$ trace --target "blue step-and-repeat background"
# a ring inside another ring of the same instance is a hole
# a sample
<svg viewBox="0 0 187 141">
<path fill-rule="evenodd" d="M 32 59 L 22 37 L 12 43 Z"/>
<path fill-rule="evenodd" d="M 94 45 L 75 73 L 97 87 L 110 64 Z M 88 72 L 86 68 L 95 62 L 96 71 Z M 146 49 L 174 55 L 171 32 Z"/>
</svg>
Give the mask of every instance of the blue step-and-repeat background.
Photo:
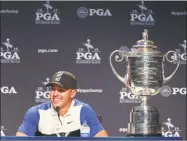
<svg viewBox="0 0 187 141">
<path fill-rule="evenodd" d="M 186 2 L 169 2 L 155 1 L 157 2 L 145 1 L 132 1 L 104 2 L 94 1 L 90 2 L 84 1 L 80 2 L 72 1 L 29 1 L 9 2 L 1 1 L 1 7 L 0 11 L 1 19 L 1 39 L 0 43 L 1 69 L 1 136 L 14 136 L 23 119 L 25 112 L 32 106 L 46 101 L 49 96 L 49 91 L 45 88 L 44 84 L 48 82 L 53 74 L 60 70 L 70 71 L 77 77 L 78 81 L 77 98 L 89 104 L 94 108 L 98 115 L 102 116 L 102 122 L 107 131 L 110 136 L 125 136 L 127 132 L 127 126 L 130 119 L 129 114 L 133 106 L 140 104 L 137 99 L 117 78 L 113 73 L 109 63 L 109 56 L 115 50 L 121 48 L 131 48 L 138 40 L 142 39 L 142 33 L 144 29 L 148 29 L 150 39 L 158 46 L 158 50 L 164 53 L 172 50 L 176 50 L 180 52 L 180 67 L 170 82 L 164 85 L 161 92 L 157 95 L 152 97 L 149 102 L 159 110 L 160 114 L 160 122 L 162 125 L 162 134 L 167 137 L 176 137 L 181 136 L 186 138 L 186 37 Z M 169 76 L 175 68 L 178 58 L 172 51 L 168 56 L 164 63 L 165 76 Z M 113 58 L 113 65 L 121 76 L 125 76 L 125 62 L 117 62 Z"/>
</svg>

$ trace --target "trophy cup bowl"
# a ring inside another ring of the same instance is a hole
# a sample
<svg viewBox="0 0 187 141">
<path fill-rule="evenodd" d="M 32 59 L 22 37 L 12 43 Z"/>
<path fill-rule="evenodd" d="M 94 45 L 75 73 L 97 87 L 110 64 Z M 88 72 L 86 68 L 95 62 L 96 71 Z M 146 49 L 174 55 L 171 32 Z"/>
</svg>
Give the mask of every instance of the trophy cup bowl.
<svg viewBox="0 0 187 141">
<path fill-rule="evenodd" d="M 110 65 L 113 72 L 119 80 L 123 82 L 127 88 L 129 88 L 132 93 L 140 98 L 141 102 L 140 106 L 135 106 L 130 113 L 130 122 L 128 125 L 128 136 L 162 136 L 161 131 L 161 126 L 159 122 L 159 111 L 154 107 L 148 104 L 148 99 L 152 96 L 158 94 L 163 84 L 167 83 L 174 75 L 179 67 L 180 61 L 179 60 L 175 69 L 171 75 L 165 78 L 164 73 L 164 65 L 163 63 L 168 54 L 167 52 L 165 56 L 162 52 L 156 50 L 157 46 L 155 46 L 153 42 L 148 39 L 148 31 L 146 28 L 142 34 L 143 38 L 144 39 L 136 41 L 136 45 L 133 45 L 131 51 L 125 51 L 117 50 L 113 51 L 110 55 Z M 116 53 L 120 54 L 115 56 L 115 61 L 119 62 L 125 59 L 126 63 L 125 65 L 126 69 L 126 73 L 124 77 L 122 77 L 117 73 L 112 64 L 112 56 Z"/>
</svg>

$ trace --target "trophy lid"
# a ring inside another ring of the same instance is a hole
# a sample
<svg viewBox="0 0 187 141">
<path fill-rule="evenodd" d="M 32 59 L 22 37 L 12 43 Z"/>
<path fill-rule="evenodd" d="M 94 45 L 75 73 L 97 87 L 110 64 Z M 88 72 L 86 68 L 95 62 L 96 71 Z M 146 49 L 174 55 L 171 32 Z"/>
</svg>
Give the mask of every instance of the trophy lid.
<svg viewBox="0 0 187 141">
<path fill-rule="evenodd" d="M 144 29 L 144 32 L 142 34 L 143 39 L 141 40 L 139 40 L 135 43 L 137 44 L 132 46 L 132 47 L 137 48 L 157 48 L 157 46 L 155 46 L 153 41 L 148 40 L 148 30 L 146 29 Z"/>
</svg>

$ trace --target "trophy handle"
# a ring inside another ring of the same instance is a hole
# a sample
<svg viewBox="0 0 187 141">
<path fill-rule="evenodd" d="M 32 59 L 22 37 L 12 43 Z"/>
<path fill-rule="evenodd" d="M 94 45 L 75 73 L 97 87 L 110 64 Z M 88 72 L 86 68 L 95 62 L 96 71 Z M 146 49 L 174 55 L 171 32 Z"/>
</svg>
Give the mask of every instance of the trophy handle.
<svg viewBox="0 0 187 141">
<path fill-rule="evenodd" d="M 171 79 L 174 75 L 178 69 L 180 64 L 180 57 L 178 51 L 169 51 L 163 56 L 163 60 L 165 60 L 165 57 L 168 61 L 169 60 L 167 56 L 168 56 L 168 54 L 172 52 L 173 52 L 174 54 L 175 52 L 178 57 L 178 62 L 176 67 L 172 74 L 166 78 L 165 77 L 163 72 L 163 84 L 164 84 L 171 80 Z"/>
<path fill-rule="evenodd" d="M 118 54 L 117 56 L 116 54 L 115 59 L 115 61 L 120 62 L 124 59 L 124 56 L 127 62 L 128 56 L 126 54 L 121 51 L 117 50 L 114 50 L 110 55 L 110 65 L 114 74 L 115 74 L 117 78 L 127 86 L 127 82 L 128 78 L 127 73 L 126 73 L 124 78 L 119 75 L 114 68 L 112 63 L 111 59 L 114 53 L 118 53 L 122 55 L 119 55 L 121 56 L 121 60 Z"/>
</svg>

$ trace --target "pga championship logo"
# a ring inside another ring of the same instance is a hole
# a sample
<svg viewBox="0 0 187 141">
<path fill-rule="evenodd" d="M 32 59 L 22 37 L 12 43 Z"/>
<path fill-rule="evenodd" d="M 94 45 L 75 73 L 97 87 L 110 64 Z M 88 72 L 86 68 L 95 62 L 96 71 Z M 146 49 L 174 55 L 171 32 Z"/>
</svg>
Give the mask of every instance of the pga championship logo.
<svg viewBox="0 0 187 141">
<path fill-rule="evenodd" d="M 179 131 L 180 133 L 181 129 L 180 131 L 179 127 L 175 126 L 171 121 L 171 118 L 167 118 L 167 121 L 165 122 L 163 122 L 163 126 L 161 127 L 162 135 L 165 137 L 180 137 Z"/>
<path fill-rule="evenodd" d="M 14 87 L 2 86 L 1 89 L 1 94 L 17 94 L 17 92 Z"/>
<path fill-rule="evenodd" d="M 0 49 L 1 63 L 20 63 L 20 59 L 19 52 L 20 52 L 18 48 L 16 47 L 11 43 L 9 38 L 6 38 L 6 40 L 2 42 L 1 48 Z"/>
<path fill-rule="evenodd" d="M 120 93 L 120 97 L 119 100 L 120 98 L 120 103 L 141 103 L 141 102 L 137 95 L 132 94 L 130 90 L 128 88 L 122 87 L 122 88 L 119 93 Z"/>
<path fill-rule="evenodd" d="M 35 22 L 37 24 L 60 24 L 60 20 L 59 15 L 60 11 L 59 13 L 58 9 L 53 8 L 53 7 L 50 3 L 49 1 L 45 1 L 47 2 L 41 5 L 46 8 L 44 9 L 41 8 L 36 11 L 36 15 Z"/>
<path fill-rule="evenodd" d="M 119 132 L 122 132 L 127 134 L 128 130 L 128 128 L 119 128 Z"/>
<path fill-rule="evenodd" d="M 95 47 L 91 44 L 91 40 L 90 39 L 86 39 L 88 40 L 84 43 L 83 44 L 84 48 L 79 48 L 77 52 L 76 53 L 77 56 L 76 61 L 77 64 L 99 64 L 101 63 L 101 59 L 99 55 L 100 53 L 99 49 L 97 48 L 93 48 Z"/>
<path fill-rule="evenodd" d="M 86 18 L 88 16 L 112 16 L 111 11 L 110 13 L 109 9 L 104 10 L 106 9 L 88 9 L 84 7 L 81 7 L 77 9 L 77 13 L 78 17 L 82 18 Z"/>
<path fill-rule="evenodd" d="M 155 25 L 155 20 L 153 14 L 154 14 L 152 10 L 149 9 L 145 6 L 144 1 L 142 1 L 140 2 L 142 3 L 137 5 L 139 9 L 134 9 L 130 14 L 131 19 L 130 20 L 130 24 L 133 25 L 144 25 L 142 26 L 147 25 Z"/>
<path fill-rule="evenodd" d="M 4 131 L 6 130 L 4 126 L 1 126 L 1 136 L 5 136 L 5 132 Z"/>
<path fill-rule="evenodd" d="M 176 64 L 177 64 L 179 59 L 180 59 L 180 64 L 187 64 L 187 58 L 186 51 L 187 45 L 186 44 L 186 40 L 184 40 L 183 43 L 179 44 L 179 47 L 182 49 L 177 49 L 177 51 L 179 54 L 180 55 L 175 54 L 177 53 L 173 51 L 169 51 L 167 55 L 166 56 L 166 60 L 171 63 Z"/>
<path fill-rule="evenodd" d="M 42 81 L 42 84 L 43 86 L 37 88 L 36 92 L 35 90 L 36 95 L 35 99 L 37 104 L 38 103 L 41 103 L 49 101 L 50 96 L 48 95 L 50 95 L 50 91 L 49 87 L 44 86 L 50 82 L 50 79 L 48 78 L 47 77 L 45 81 Z"/>
<path fill-rule="evenodd" d="M 160 92 L 162 96 L 167 97 L 171 95 L 178 95 L 178 94 L 182 95 L 186 95 L 186 87 L 179 88 L 175 87 L 171 88 L 171 87 L 164 85 L 166 86 L 162 86 Z"/>
</svg>

